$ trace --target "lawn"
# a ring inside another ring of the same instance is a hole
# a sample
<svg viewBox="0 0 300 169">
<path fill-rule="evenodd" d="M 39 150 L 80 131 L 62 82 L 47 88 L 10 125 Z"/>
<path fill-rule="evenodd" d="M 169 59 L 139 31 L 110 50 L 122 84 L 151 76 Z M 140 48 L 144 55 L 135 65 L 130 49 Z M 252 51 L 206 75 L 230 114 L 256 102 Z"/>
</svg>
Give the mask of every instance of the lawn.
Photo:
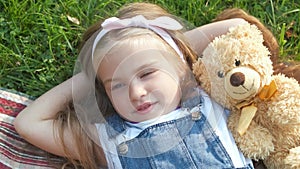
<svg viewBox="0 0 300 169">
<path fill-rule="evenodd" d="M 72 0 L 47 0 L 43 1 L 31 0 L 0 0 L 0 87 L 15 90 L 36 97 L 63 81 L 72 75 L 73 71 L 74 62 L 77 56 L 81 37 L 86 28 L 97 21 L 97 20 L 113 16 L 116 10 L 123 5 L 130 2 L 136 2 L 136 0 Z M 290 1 L 282 0 L 271 0 L 267 1 L 263 0 L 252 1 L 244 0 L 177 0 L 173 1 L 169 0 L 151 0 L 150 2 L 159 4 L 173 14 L 182 18 L 194 26 L 199 26 L 210 22 L 219 13 L 226 8 L 235 7 L 241 8 L 258 18 L 269 27 L 277 38 L 280 46 L 281 59 L 285 61 L 290 60 L 300 60 L 300 42 L 299 38 L 300 30 L 300 4 L 299 0 Z"/>
</svg>

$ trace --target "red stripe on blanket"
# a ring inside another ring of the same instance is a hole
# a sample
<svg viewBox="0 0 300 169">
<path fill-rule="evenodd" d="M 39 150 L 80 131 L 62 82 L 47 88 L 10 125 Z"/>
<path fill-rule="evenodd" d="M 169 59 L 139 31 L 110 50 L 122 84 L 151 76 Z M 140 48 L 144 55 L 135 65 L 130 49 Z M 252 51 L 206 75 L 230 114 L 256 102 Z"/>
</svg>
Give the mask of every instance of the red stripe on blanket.
<svg viewBox="0 0 300 169">
<path fill-rule="evenodd" d="M 6 114 L 13 117 L 16 117 L 19 112 L 26 107 L 25 105 L 18 103 L 8 100 L 4 99 L 5 98 L 0 98 L 0 111 L 2 114 Z"/>
<path fill-rule="evenodd" d="M 24 158 L 23 156 L 18 153 L 15 153 L 15 152 L 11 150 L 11 148 L 13 149 L 12 147 L 8 147 L 6 148 L 0 147 L 0 150 L 1 154 L 5 155 L 8 158 L 16 162 L 24 164 L 29 164 L 37 166 L 49 166 L 48 161 L 47 163 L 46 159 L 42 160 L 39 160 L 33 157 Z"/>
<path fill-rule="evenodd" d="M 25 140 L 20 137 L 16 131 L 13 125 L 9 123 L 2 121 L 0 121 L 1 130 L 0 130 L 4 135 L 5 133 L 6 137 L 10 137 L 12 139 L 24 142 Z"/>
<path fill-rule="evenodd" d="M 1 163 L 0 164 L 0 168 L 3 169 L 10 169 L 12 168 L 8 167 L 5 165 Z"/>
</svg>

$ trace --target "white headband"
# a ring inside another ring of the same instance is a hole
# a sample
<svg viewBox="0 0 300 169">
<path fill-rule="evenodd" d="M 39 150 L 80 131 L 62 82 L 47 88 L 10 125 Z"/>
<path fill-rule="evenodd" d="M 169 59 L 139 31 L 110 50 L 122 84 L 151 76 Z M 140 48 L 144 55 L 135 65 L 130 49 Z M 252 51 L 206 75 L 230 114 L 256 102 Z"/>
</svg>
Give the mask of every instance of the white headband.
<svg viewBox="0 0 300 169">
<path fill-rule="evenodd" d="M 169 34 L 165 31 L 162 29 L 173 30 L 178 30 L 182 29 L 182 25 L 174 19 L 165 16 L 156 18 L 157 19 L 151 20 L 147 20 L 144 16 L 140 15 L 134 17 L 126 19 L 122 19 L 122 20 L 116 17 L 112 17 L 105 20 L 101 25 L 103 29 L 99 32 L 94 41 L 92 51 L 92 61 L 94 58 L 94 53 L 96 46 L 102 37 L 107 33 L 112 30 L 125 28 L 132 27 L 137 27 L 148 28 L 155 32 L 156 33 L 168 43 L 178 54 L 184 62 L 184 58 L 182 52 L 181 52 L 176 44 Z"/>
</svg>

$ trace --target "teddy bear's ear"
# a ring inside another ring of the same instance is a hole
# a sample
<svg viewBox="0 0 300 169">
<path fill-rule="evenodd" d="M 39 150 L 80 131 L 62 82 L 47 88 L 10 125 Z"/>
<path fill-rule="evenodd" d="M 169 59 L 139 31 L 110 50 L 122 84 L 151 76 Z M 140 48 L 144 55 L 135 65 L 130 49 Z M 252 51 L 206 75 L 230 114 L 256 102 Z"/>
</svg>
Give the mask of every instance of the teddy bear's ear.
<svg viewBox="0 0 300 169">
<path fill-rule="evenodd" d="M 218 102 L 222 103 L 226 102 L 226 94 L 222 87 L 223 83 L 223 78 L 224 72 L 225 72 L 221 61 L 219 56 L 218 55 L 218 50 L 217 50 L 215 45 L 216 41 L 213 41 L 207 46 L 203 52 L 203 55 L 200 57 L 198 59 L 193 65 L 193 72 L 197 81 L 199 82 L 200 87 L 214 99 L 220 101 Z"/>
<path fill-rule="evenodd" d="M 204 55 L 200 56 L 196 62 L 194 63 L 192 67 L 193 73 L 195 76 L 196 80 L 201 87 L 207 92 L 210 92 L 210 87 L 208 83 L 209 81 L 208 76 L 208 72 L 207 72 L 204 64 L 202 58 L 204 57 L 202 56 Z"/>
<path fill-rule="evenodd" d="M 211 88 L 210 84 L 211 80 L 209 76 L 210 76 L 209 72 L 207 68 L 207 62 L 210 62 L 211 58 L 212 59 L 214 58 L 210 56 L 213 54 L 211 53 L 213 50 L 212 43 L 210 43 L 203 52 L 198 58 L 196 62 L 193 65 L 192 69 L 196 79 L 202 89 L 203 89 L 208 93 L 210 93 Z"/>
</svg>

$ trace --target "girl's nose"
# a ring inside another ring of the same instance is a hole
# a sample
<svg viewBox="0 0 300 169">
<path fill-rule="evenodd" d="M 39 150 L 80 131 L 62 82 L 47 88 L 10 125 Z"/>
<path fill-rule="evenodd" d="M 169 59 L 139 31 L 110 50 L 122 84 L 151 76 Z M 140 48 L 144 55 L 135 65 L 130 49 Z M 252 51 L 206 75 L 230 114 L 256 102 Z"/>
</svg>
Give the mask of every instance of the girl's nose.
<svg viewBox="0 0 300 169">
<path fill-rule="evenodd" d="M 129 96 L 131 100 L 138 100 L 147 95 L 147 90 L 146 90 L 144 85 L 142 84 L 144 83 L 142 83 L 137 80 L 136 81 L 132 81 L 129 87 Z"/>
</svg>

